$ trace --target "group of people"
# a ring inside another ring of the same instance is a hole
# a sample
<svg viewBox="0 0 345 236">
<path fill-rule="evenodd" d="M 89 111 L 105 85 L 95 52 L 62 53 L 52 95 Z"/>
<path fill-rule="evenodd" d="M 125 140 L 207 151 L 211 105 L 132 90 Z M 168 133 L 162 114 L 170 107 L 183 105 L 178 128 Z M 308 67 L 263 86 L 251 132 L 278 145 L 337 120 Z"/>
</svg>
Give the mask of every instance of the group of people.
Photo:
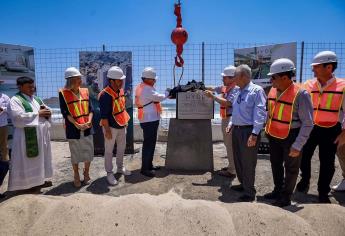
<svg viewBox="0 0 345 236">
<path fill-rule="evenodd" d="M 335 155 L 338 148 L 345 144 L 345 105 L 344 98 L 345 80 L 335 77 L 334 72 L 337 67 L 337 55 L 330 51 L 322 51 L 315 56 L 311 65 L 315 77 L 304 84 L 298 84 L 293 81 L 296 71 L 294 63 L 285 57 L 274 61 L 268 74 L 272 83 L 272 87 L 267 95 L 262 87 L 253 83 L 251 69 L 248 65 L 230 66 L 226 67 L 221 75 L 223 79 L 223 85 L 218 87 L 208 87 L 204 94 L 220 104 L 223 136 L 228 158 L 228 166 L 220 170 L 219 174 L 233 179 L 237 177 L 241 184 L 230 186 L 233 190 L 243 192 L 238 201 L 254 201 L 256 196 L 255 181 L 255 172 L 261 131 L 264 130 L 269 140 L 270 156 L 274 185 L 273 191 L 263 195 L 268 199 L 274 199 L 277 206 L 283 207 L 291 204 L 291 197 L 295 188 L 299 172 L 302 177 L 296 188 L 301 192 L 308 193 L 311 174 L 311 161 L 315 148 L 319 147 L 320 170 L 318 183 L 319 203 L 331 203 L 328 195 L 331 189 L 330 185 L 335 169 Z M 4 94 L 0 94 L 0 147 L 2 163 L 8 162 L 7 145 L 7 114 L 11 118 L 14 127 L 13 144 L 9 172 L 8 191 L 42 188 L 51 186 L 52 182 L 46 180 L 52 177 L 52 156 L 49 129 L 51 125 L 51 111 L 35 93 L 34 79 L 20 76 L 17 80 L 19 92 L 10 99 Z M 69 144 L 74 177 L 73 184 L 78 188 L 90 182 L 90 167 L 94 155 L 93 136 L 94 132 L 92 124 L 94 110 L 90 101 L 88 89 L 82 87 L 82 74 L 74 66 L 65 70 L 65 86 L 59 92 L 60 109 L 63 117 L 66 136 Z M 120 67 L 114 66 L 107 71 L 108 85 L 98 94 L 102 130 L 104 137 L 104 164 L 108 185 L 118 184 L 114 174 L 132 175 L 124 165 L 123 160 L 126 144 L 126 130 L 130 117 L 126 110 L 126 96 L 123 87 L 126 76 Z M 162 107 L 160 102 L 168 98 L 168 92 L 161 94 L 157 92 L 154 86 L 157 76 L 153 67 L 146 67 L 142 73 L 142 80 L 135 90 L 135 104 L 138 109 L 138 119 L 143 132 L 143 138 L 141 174 L 152 178 L 160 167 L 152 165 Z M 343 173 L 344 180 L 332 188 L 336 191 L 345 191 L 345 163 L 344 156 L 340 154 L 339 159 Z M 116 142 L 116 171 L 113 165 L 113 153 Z M 83 162 L 83 178 L 80 177 L 79 166 Z M 222 95 L 216 97 L 215 92 Z"/>
<path fill-rule="evenodd" d="M 277 59 L 272 64 L 268 73 L 272 86 L 267 96 L 262 88 L 251 81 L 252 75 L 248 65 L 227 66 L 222 74 L 223 80 L 223 86 L 217 87 L 208 87 L 204 94 L 220 104 L 220 113 L 222 120 L 223 137 L 227 152 L 228 166 L 219 171 L 219 174 L 233 179 L 237 176 L 240 184 L 231 186 L 233 190 L 243 192 L 238 201 L 252 201 L 256 198 L 255 179 L 255 172 L 257 161 L 257 155 L 261 136 L 260 132 L 264 129 L 269 141 L 270 157 L 274 186 L 273 191 L 263 195 L 267 199 L 273 199 L 275 205 L 282 207 L 291 205 L 291 197 L 296 186 L 298 192 L 308 193 L 311 175 L 311 161 L 315 148 L 319 146 L 319 153 L 320 167 L 318 183 L 318 197 L 320 203 L 331 203 L 328 195 L 331 190 L 330 186 L 335 170 L 335 153 L 345 145 L 345 104 L 344 100 L 345 84 L 345 79 L 335 77 L 334 72 L 337 67 L 337 55 L 331 51 L 323 51 L 316 54 L 311 65 L 315 76 L 316 77 L 302 84 L 298 84 L 293 81 L 296 71 L 294 63 L 286 58 Z M 345 191 L 345 155 L 338 155 L 344 178 L 338 185 L 331 187 L 335 191 Z M 301 181 L 296 185 L 299 172 L 301 172 Z M 222 96 L 217 96 L 212 93 L 215 91 Z"/>
<path fill-rule="evenodd" d="M 0 95 L 0 149 L 1 153 L 0 174 L 0 186 L 9 168 L 8 191 L 33 190 L 33 191 L 52 186 L 50 179 L 53 174 L 51 145 L 50 141 L 51 109 L 38 97 L 34 95 L 36 90 L 34 80 L 28 77 L 19 77 L 17 81 L 18 93 L 11 98 L 2 93 Z M 65 86 L 59 92 L 59 100 L 61 112 L 64 119 L 65 134 L 69 144 L 74 177 L 73 182 L 74 186 L 78 188 L 90 182 L 90 168 L 94 153 L 93 136 L 94 132 L 92 124 L 94 111 L 90 99 L 88 89 L 81 87 L 82 81 L 82 74 L 74 67 L 65 69 Z M 107 71 L 108 84 L 98 95 L 101 120 L 100 121 L 104 137 L 104 163 L 107 182 L 111 185 L 116 185 L 117 181 L 114 175 L 113 158 L 114 147 L 116 142 L 116 172 L 125 175 L 131 175 L 130 171 L 126 169 L 123 163 L 123 158 L 126 146 L 126 130 L 130 117 L 126 110 L 126 101 L 123 86 L 126 77 L 120 67 L 114 66 Z M 144 140 L 142 150 L 142 164 L 141 173 L 146 176 L 155 177 L 155 171 L 160 167 L 152 165 L 161 110 L 160 102 L 167 98 L 168 94 L 160 94 L 153 88 L 157 78 L 155 70 L 148 66 L 142 73 L 142 81 L 135 90 L 135 102 L 138 108 L 138 118 L 143 131 Z M 8 157 L 7 130 L 7 118 L 11 118 L 14 129 L 11 158 Z M 83 162 L 83 178 L 80 177 L 79 166 Z M 6 197 L 1 193 L 0 197 Z"/>
</svg>

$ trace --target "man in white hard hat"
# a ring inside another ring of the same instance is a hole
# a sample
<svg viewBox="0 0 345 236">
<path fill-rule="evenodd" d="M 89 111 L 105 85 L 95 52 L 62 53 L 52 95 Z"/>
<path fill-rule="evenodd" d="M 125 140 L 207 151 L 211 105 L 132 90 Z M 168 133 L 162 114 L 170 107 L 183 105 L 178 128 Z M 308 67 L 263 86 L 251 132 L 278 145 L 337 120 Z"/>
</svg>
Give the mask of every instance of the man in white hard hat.
<svg viewBox="0 0 345 236">
<path fill-rule="evenodd" d="M 142 160 L 141 173 L 142 174 L 148 177 L 155 177 L 155 171 L 159 169 L 159 167 L 153 165 L 153 157 L 157 139 L 157 135 L 162 108 L 160 102 L 166 99 L 168 95 L 158 93 L 154 87 L 155 82 L 158 78 L 155 69 L 151 67 L 145 67 L 141 75 L 142 81 L 136 88 L 135 93 L 135 103 L 138 109 L 138 119 L 140 123 L 143 133 Z"/>
<path fill-rule="evenodd" d="M 207 87 L 207 90 L 205 92 L 206 96 L 210 97 L 215 101 L 220 104 L 221 129 L 222 129 L 224 145 L 225 145 L 227 154 L 228 162 L 228 166 L 219 171 L 218 174 L 229 178 L 235 178 L 236 176 L 235 163 L 234 165 L 232 142 L 232 132 L 227 133 L 226 128 L 229 122 L 230 118 L 232 114 L 232 104 L 236 96 L 239 91 L 239 87 L 236 86 L 235 79 L 235 73 L 236 67 L 230 65 L 224 68 L 221 74 L 223 83 L 223 86 L 215 87 L 216 88 L 211 87 Z M 221 95 L 220 97 L 213 94 L 213 91 Z"/>
<path fill-rule="evenodd" d="M 283 208 L 291 204 L 291 197 L 295 187 L 299 171 L 302 149 L 306 142 L 313 127 L 313 109 L 309 93 L 296 84 L 292 80 L 295 75 L 295 65 L 290 59 L 282 58 L 274 61 L 271 66 L 268 74 L 271 78 L 272 86 L 268 95 L 268 117 L 265 130 L 269 140 L 270 152 L 270 159 L 274 183 L 274 190 L 264 195 L 265 199 L 272 199 L 276 200 L 273 204 Z"/>
<path fill-rule="evenodd" d="M 105 152 L 104 156 L 105 162 L 105 169 L 107 173 L 107 180 L 110 185 L 115 185 L 118 183 L 114 176 L 112 158 L 113 160 L 113 150 L 116 141 L 116 157 L 117 173 L 120 173 L 124 175 L 129 175 L 132 173 L 123 166 L 123 160 L 126 144 L 126 129 L 130 117 L 126 110 L 125 103 L 125 96 L 123 86 L 126 77 L 120 67 L 114 66 L 108 70 L 107 75 L 109 85 L 100 92 L 99 97 L 99 102 L 101 118 L 100 124 L 103 128 L 105 147 Z"/>
<path fill-rule="evenodd" d="M 313 116 L 314 126 L 309 138 L 303 149 L 301 165 L 301 179 L 297 186 L 297 190 L 301 192 L 308 192 L 309 188 L 309 183 L 311 175 L 311 161 L 315 148 L 319 145 L 319 153 L 320 167 L 318 183 L 319 203 L 331 203 L 328 194 L 330 191 L 330 184 L 334 174 L 335 168 L 335 155 L 337 148 L 337 143 L 344 143 L 345 137 L 345 131 L 341 130 L 345 128 L 344 119 L 345 106 L 344 99 L 345 79 L 340 79 L 335 77 L 334 72 L 337 67 L 337 57 L 335 53 L 331 51 L 322 51 L 315 56 L 311 65 L 316 79 L 308 80 L 305 84 L 306 89 L 311 95 L 314 112 Z"/>
</svg>

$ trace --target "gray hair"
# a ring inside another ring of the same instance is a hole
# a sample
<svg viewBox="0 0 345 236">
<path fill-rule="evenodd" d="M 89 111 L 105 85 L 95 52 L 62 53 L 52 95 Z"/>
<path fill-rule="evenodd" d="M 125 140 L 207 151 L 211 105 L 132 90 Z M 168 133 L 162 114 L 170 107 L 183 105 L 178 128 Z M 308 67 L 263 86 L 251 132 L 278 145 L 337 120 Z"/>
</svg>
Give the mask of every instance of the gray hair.
<svg viewBox="0 0 345 236">
<path fill-rule="evenodd" d="M 236 74 L 236 76 L 244 74 L 247 78 L 251 79 L 252 75 L 251 69 L 248 65 L 244 64 L 242 64 L 236 67 L 235 76 Z"/>
</svg>

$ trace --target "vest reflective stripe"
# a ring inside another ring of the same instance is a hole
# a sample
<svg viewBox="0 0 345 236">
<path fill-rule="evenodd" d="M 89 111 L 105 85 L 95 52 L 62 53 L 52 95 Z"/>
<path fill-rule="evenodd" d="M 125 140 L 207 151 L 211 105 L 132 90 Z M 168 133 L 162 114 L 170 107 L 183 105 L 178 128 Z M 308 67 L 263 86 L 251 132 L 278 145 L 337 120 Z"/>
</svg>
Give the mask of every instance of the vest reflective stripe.
<svg viewBox="0 0 345 236">
<path fill-rule="evenodd" d="M 333 82 L 324 88 L 322 92 L 319 84 L 316 79 L 314 80 L 310 80 L 306 81 L 305 86 L 307 90 L 311 95 L 314 110 L 313 115 L 314 124 L 323 127 L 331 127 L 335 125 L 339 122 L 339 117 L 343 99 L 345 86 L 345 80 L 343 79 L 336 78 Z"/>
<path fill-rule="evenodd" d="M 138 109 L 138 119 L 139 121 L 143 120 L 144 116 L 144 107 L 153 103 L 157 112 L 157 113 L 161 114 L 162 112 L 162 108 L 160 102 L 158 102 L 152 101 L 144 105 L 143 106 L 140 102 L 140 98 L 143 90 L 145 86 L 150 86 L 142 82 L 137 87 L 135 91 L 135 104 Z"/>
<path fill-rule="evenodd" d="M 89 118 L 89 96 L 88 89 L 86 88 L 79 88 L 79 97 L 75 94 L 69 89 L 61 89 L 60 91 L 62 94 L 66 104 L 69 112 L 74 119 L 75 119 L 78 124 L 83 124 L 88 122 Z"/>
<path fill-rule="evenodd" d="M 288 137 L 291 125 L 293 112 L 293 108 L 295 101 L 300 89 L 299 86 L 293 83 L 277 98 L 277 89 L 272 87 L 268 95 L 269 109 L 268 116 L 268 121 L 265 128 L 265 132 L 271 136 L 281 139 L 284 139 Z"/>
<path fill-rule="evenodd" d="M 220 116 L 223 120 L 224 119 L 228 117 L 232 115 L 231 114 L 227 114 L 227 107 L 220 105 Z M 226 86 L 222 86 L 221 91 L 222 95 L 223 96 L 221 97 L 226 99 L 227 93 L 234 87 L 232 87 L 228 89 L 227 88 Z"/>
<path fill-rule="evenodd" d="M 99 93 L 98 98 L 104 93 L 108 94 L 112 97 L 113 101 L 112 110 L 112 116 L 119 126 L 127 126 L 129 119 L 130 121 L 130 117 L 126 110 L 125 97 L 124 90 L 122 89 L 121 88 L 119 93 L 116 93 L 113 89 L 108 86 L 105 88 Z"/>
</svg>

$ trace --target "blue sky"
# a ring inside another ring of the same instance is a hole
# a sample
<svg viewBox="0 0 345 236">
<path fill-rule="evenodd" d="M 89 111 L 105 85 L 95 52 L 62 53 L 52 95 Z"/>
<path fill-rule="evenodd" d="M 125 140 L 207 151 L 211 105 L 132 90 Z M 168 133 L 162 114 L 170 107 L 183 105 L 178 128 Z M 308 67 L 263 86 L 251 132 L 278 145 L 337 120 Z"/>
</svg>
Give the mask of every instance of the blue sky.
<svg viewBox="0 0 345 236">
<path fill-rule="evenodd" d="M 1 11 L 0 16 L 1 27 L 0 42 L 4 43 L 28 45 L 38 48 L 60 48 L 107 45 L 170 44 L 170 34 L 176 23 L 173 13 L 173 0 L 35 0 L 0 0 Z M 182 9 L 183 25 L 189 33 L 189 42 L 198 43 L 203 41 L 208 42 L 286 42 L 295 41 L 322 42 L 339 42 L 345 40 L 345 0 L 303 0 L 280 1 L 266 0 L 244 1 L 222 0 L 182 0 Z"/>
</svg>

